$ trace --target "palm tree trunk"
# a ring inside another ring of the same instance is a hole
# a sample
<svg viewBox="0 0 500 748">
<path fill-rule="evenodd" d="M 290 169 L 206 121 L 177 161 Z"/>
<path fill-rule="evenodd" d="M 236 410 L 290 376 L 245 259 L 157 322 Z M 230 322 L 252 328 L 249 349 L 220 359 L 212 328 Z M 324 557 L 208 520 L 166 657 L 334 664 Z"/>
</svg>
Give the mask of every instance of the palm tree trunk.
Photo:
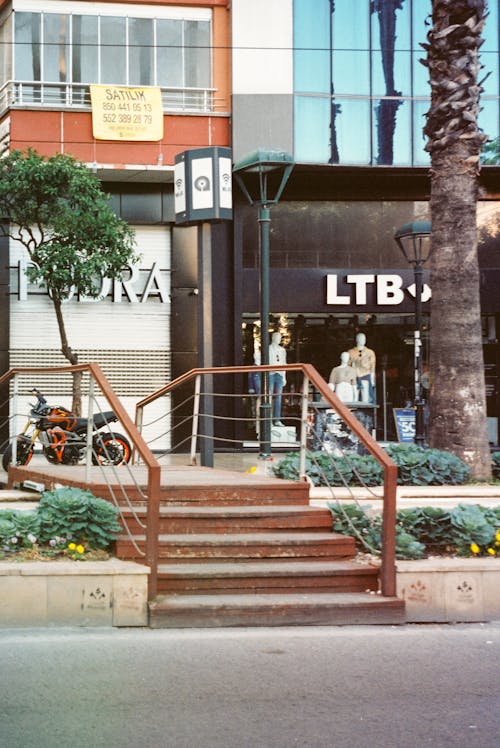
<svg viewBox="0 0 500 748">
<path fill-rule="evenodd" d="M 478 54 L 485 14 L 485 0 L 433 0 L 433 26 L 428 36 L 427 57 L 432 89 L 431 107 L 424 132 L 429 138 L 427 149 L 431 154 L 431 208 L 432 228 L 431 284 L 432 288 L 430 365 L 431 377 L 430 404 L 430 442 L 432 447 L 450 451 L 469 464 L 473 477 L 484 480 L 491 478 L 491 461 L 488 440 L 479 289 L 479 271 L 477 251 L 476 209 L 478 189 L 479 156 L 485 137 L 477 127 L 477 115 L 479 111 Z"/>
<path fill-rule="evenodd" d="M 53 297 L 52 300 L 56 316 L 61 342 L 61 352 L 71 365 L 78 365 L 78 356 L 69 345 L 65 327 L 61 301 Z M 82 386 L 83 372 L 73 372 L 72 412 L 77 416 L 81 416 L 82 410 Z"/>
</svg>

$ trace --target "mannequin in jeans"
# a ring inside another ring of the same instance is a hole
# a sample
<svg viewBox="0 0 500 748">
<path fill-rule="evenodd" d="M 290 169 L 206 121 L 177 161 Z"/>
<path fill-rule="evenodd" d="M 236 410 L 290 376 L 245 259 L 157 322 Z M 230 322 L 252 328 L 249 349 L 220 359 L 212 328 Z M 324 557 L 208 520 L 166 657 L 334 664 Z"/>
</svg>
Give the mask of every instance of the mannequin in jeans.
<svg viewBox="0 0 500 748">
<path fill-rule="evenodd" d="M 375 403 L 375 375 L 376 357 L 374 351 L 366 346 L 366 337 L 364 333 L 358 333 L 356 336 L 356 346 L 348 351 L 349 355 L 349 362 L 356 372 L 357 383 L 359 394 L 359 401 L 367 403 Z"/>
<path fill-rule="evenodd" d="M 273 423 L 276 427 L 285 425 L 281 421 L 281 413 L 282 391 L 286 381 L 285 371 L 272 371 L 269 375 L 269 393 L 272 400 L 273 409 L 272 413 Z M 286 364 L 286 351 L 284 347 L 280 345 L 281 341 L 281 334 L 277 332 L 273 332 L 271 338 L 271 343 L 269 347 L 269 365 L 280 364 Z"/>
</svg>

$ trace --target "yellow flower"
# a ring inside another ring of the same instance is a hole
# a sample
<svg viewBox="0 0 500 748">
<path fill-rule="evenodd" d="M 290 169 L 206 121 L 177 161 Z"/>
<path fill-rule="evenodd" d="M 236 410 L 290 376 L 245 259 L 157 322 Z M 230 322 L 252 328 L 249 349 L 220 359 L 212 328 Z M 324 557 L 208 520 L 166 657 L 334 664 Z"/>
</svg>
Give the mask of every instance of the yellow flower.
<svg viewBox="0 0 500 748">
<path fill-rule="evenodd" d="M 76 546 L 76 550 L 79 554 L 83 554 L 85 549 L 83 545 L 79 544 L 80 545 Z"/>
<path fill-rule="evenodd" d="M 68 549 L 72 551 L 76 549 L 76 544 L 72 542 L 68 544 Z"/>
<path fill-rule="evenodd" d="M 245 472 L 251 474 L 252 474 L 256 472 L 257 471 L 257 467 L 256 466 L 252 466 Z"/>
<path fill-rule="evenodd" d="M 473 554 L 477 554 L 480 552 L 480 548 L 479 547 L 476 543 L 471 543 L 470 545 L 470 549 Z"/>
<path fill-rule="evenodd" d="M 493 556 L 497 555 L 495 549 L 490 547 L 490 548 L 487 549 L 487 553 Z"/>
<path fill-rule="evenodd" d="M 495 537 L 496 541 L 499 542 L 500 542 L 500 530 L 497 530 Z"/>
</svg>

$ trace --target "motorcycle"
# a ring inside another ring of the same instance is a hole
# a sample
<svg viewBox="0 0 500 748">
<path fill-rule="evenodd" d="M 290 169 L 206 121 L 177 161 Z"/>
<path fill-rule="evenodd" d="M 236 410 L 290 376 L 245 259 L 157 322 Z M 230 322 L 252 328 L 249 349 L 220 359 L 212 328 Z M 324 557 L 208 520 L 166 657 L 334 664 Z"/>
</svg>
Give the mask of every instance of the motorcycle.
<svg viewBox="0 0 500 748">
<path fill-rule="evenodd" d="M 36 440 L 41 444 L 43 454 L 51 464 L 74 465 L 84 462 L 88 427 L 88 419 L 76 417 L 72 412 L 61 406 L 51 406 L 37 388 L 31 392 L 37 397 L 37 403 L 31 403 L 30 415 L 22 433 L 16 437 L 16 465 L 27 465 L 33 456 Z M 121 434 L 112 431 L 100 432 L 102 428 L 119 420 L 112 410 L 93 415 L 92 432 L 92 464 L 97 465 L 121 465 L 129 462 L 132 451 L 131 446 L 127 438 Z M 2 465 L 5 471 L 13 460 L 13 446 L 10 442 L 3 455 Z"/>
</svg>

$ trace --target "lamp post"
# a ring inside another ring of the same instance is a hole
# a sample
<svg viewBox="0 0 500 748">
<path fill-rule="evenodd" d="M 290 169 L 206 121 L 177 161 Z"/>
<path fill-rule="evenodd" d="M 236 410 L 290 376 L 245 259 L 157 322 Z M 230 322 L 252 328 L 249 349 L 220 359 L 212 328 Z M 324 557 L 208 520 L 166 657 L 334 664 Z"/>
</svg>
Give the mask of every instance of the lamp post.
<svg viewBox="0 0 500 748">
<path fill-rule="evenodd" d="M 415 221 L 404 225 L 395 231 L 394 238 L 408 263 L 413 266 L 415 283 L 415 319 L 414 342 L 414 395 L 415 417 L 415 434 L 414 441 L 419 446 L 425 446 L 424 402 L 422 396 L 422 314 L 423 266 L 429 258 L 431 251 L 430 239 L 431 229 L 431 221 Z"/>
<path fill-rule="evenodd" d="M 270 233 L 270 207 L 279 201 L 294 165 L 292 156 L 284 151 L 259 149 L 245 157 L 233 166 L 233 174 L 239 186 L 250 204 L 258 207 L 258 217 L 260 240 L 260 309 L 261 331 L 261 365 L 269 365 L 269 342 L 268 338 L 269 318 L 269 255 Z M 268 459 L 271 455 L 271 406 L 269 394 L 269 371 L 264 371 L 262 378 L 262 395 L 259 415 L 260 419 L 259 441 L 261 459 Z"/>
</svg>

